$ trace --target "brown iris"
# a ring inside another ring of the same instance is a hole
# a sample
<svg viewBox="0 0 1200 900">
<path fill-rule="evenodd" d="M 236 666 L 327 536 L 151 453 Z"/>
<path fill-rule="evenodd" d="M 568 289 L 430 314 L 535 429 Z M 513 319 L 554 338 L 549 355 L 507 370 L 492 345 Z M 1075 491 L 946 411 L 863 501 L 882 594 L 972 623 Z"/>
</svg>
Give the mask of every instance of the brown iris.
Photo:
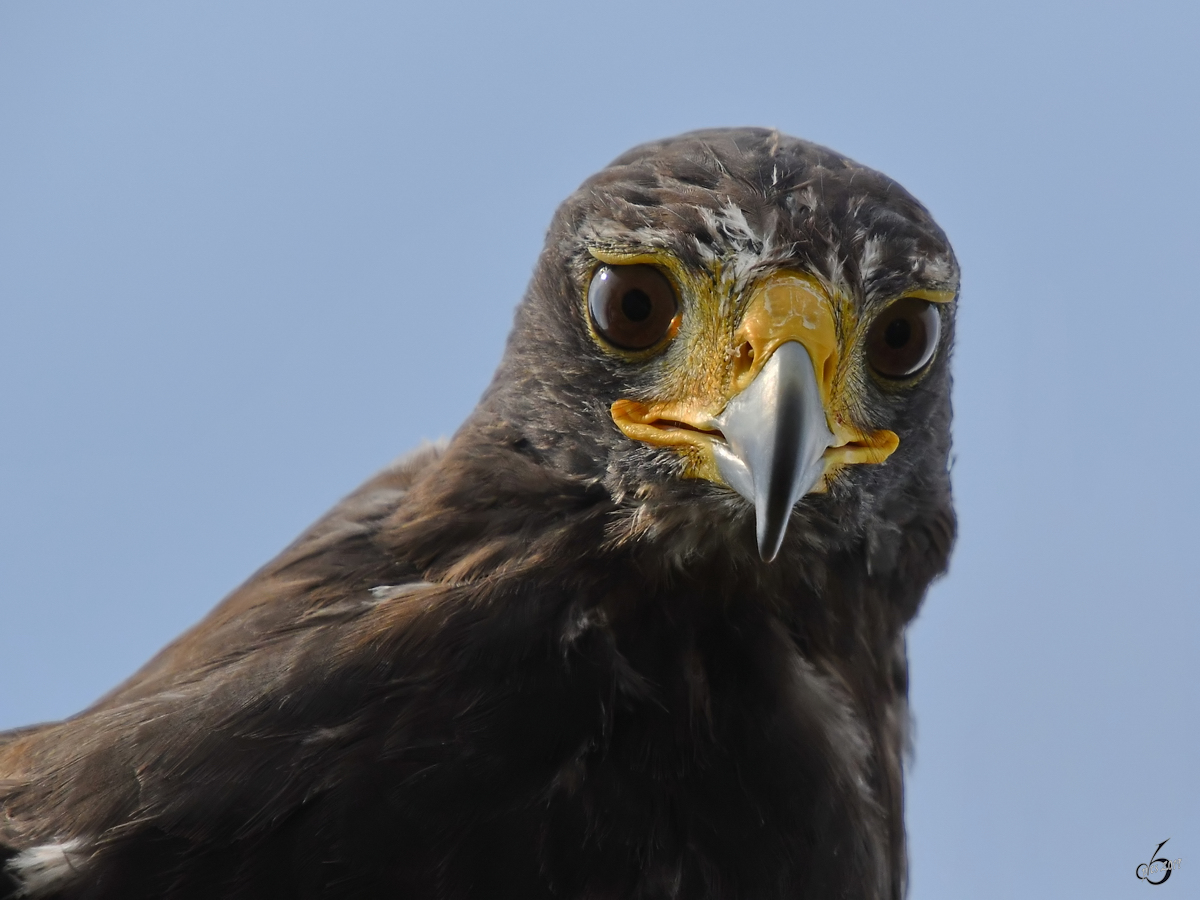
<svg viewBox="0 0 1200 900">
<path fill-rule="evenodd" d="M 627 350 L 645 350 L 663 340 L 672 330 L 678 310 L 678 301 L 672 284 L 660 270 L 651 265 L 635 264 L 618 266 L 603 265 L 595 273 L 588 289 L 588 308 L 596 332 L 614 347 Z"/>
<path fill-rule="evenodd" d="M 926 300 L 911 297 L 900 299 L 885 310 L 870 327 L 866 342 L 867 360 L 874 371 L 885 378 L 898 379 L 911 377 L 928 364 L 937 345 L 940 332 L 940 316 L 934 305 Z"/>
</svg>

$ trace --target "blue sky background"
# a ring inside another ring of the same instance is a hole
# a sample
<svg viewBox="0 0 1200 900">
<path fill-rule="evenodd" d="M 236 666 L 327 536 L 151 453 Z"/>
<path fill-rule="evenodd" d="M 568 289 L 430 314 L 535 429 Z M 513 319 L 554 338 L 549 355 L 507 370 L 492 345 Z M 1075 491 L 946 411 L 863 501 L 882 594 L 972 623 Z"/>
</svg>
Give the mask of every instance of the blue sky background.
<svg viewBox="0 0 1200 900">
<path fill-rule="evenodd" d="M 965 272 L 956 365 L 955 485 L 962 531 L 951 574 L 932 590 L 909 639 L 917 732 L 908 803 L 914 898 L 1136 898 L 1151 889 L 1133 875 L 1160 840 L 1185 866 L 1153 896 L 1200 896 L 1200 614 L 1197 601 L 1200 411 L 1195 389 L 1200 316 L 1196 287 L 1200 229 L 1200 16 L 1194 3 L 761 3 L 443 4 L 208 2 L 0 3 L 0 728 L 69 715 L 115 684 L 263 563 L 341 495 L 419 440 L 451 434 L 487 384 L 554 207 L 586 176 L 635 143 L 698 127 L 760 123 L 827 144 L 898 179 L 926 203 L 952 238 Z"/>
</svg>

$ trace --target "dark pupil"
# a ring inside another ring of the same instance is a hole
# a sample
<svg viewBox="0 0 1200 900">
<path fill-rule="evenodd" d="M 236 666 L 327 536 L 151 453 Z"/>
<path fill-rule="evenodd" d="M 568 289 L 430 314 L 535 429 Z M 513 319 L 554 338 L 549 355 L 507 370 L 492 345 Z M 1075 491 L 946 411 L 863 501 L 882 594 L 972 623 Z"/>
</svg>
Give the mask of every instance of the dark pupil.
<svg viewBox="0 0 1200 900">
<path fill-rule="evenodd" d="M 912 330 L 910 322 L 904 318 L 898 318 L 887 325 L 884 335 L 884 339 L 888 346 L 894 349 L 899 349 L 905 346 L 910 339 Z"/>
<path fill-rule="evenodd" d="M 642 322 L 650 316 L 652 311 L 652 300 L 643 290 L 634 288 L 626 292 L 622 298 L 621 303 L 622 311 L 628 320 L 635 322 Z"/>
</svg>

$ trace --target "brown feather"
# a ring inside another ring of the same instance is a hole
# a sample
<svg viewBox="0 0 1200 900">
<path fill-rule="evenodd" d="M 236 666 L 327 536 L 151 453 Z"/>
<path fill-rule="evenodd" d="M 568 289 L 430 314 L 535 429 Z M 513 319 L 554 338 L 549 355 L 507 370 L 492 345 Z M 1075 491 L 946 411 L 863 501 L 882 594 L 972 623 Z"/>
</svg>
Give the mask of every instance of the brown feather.
<svg viewBox="0 0 1200 900">
<path fill-rule="evenodd" d="M 931 580 L 944 570 L 955 533 L 946 463 L 949 450 L 948 345 L 922 383 L 902 393 L 863 388 L 865 415 L 901 434 L 901 448 L 885 466 L 865 467 L 797 506 L 778 560 L 758 559 L 748 505 L 725 487 L 681 479 L 669 453 L 624 439 L 606 416 L 611 399 L 651 376 L 600 353 L 583 328 L 579 295 L 587 237 L 668 242 L 679 258 L 699 266 L 714 253 L 732 265 L 805 266 L 842 285 L 865 307 L 912 281 L 957 278 L 949 246 L 926 212 L 894 183 L 825 149 L 764 130 L 704 132 L 634 149 L 587 183 L 559 211 L 496 382 L 447 448 L 425 448 L 373 478 L 127 681 L 73 719 L 0 736 L 0 843 L 10 888 L 23 881 L 38 897 L 785 897 L 900 898 L 905 888 L 902 762 L 907 740 L 905 629 Z M 774 235 L 754 250 L 736 222 L 719 218 L 734 204 L 752 233 Z"/>
</svg>

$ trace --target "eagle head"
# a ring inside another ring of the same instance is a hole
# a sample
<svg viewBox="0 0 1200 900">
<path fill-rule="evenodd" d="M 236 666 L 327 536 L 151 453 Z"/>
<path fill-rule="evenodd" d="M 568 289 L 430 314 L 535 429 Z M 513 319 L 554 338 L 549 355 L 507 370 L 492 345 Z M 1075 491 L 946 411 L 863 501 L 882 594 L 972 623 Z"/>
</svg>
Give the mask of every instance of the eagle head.
<svg viewBox="0 0 1200 900">
<path fill-rule="evenodd" d="M 651 545 L 671 565 L 718 555 L 752 568 L 785 556 L 781 568 L 819 578 L 832 552 L 865 545 L 871 568 L 895 566 L 906 530 L 915 525 L 940 539 L 943 566 L 953 532 L 948 471 L 950 407 L 949 361 L 960 272 L 949 242 L 924 207 L 892 179 L 825 148 L 763 128 L 696 132 L 636 147 L 587 180 L 557 211 L 500 369 L 474 421 L 509 426 L 511 439 L 549 467 L 601 484 L 621 510 L 610 527 L 610 539 Z"/>
</svg>

